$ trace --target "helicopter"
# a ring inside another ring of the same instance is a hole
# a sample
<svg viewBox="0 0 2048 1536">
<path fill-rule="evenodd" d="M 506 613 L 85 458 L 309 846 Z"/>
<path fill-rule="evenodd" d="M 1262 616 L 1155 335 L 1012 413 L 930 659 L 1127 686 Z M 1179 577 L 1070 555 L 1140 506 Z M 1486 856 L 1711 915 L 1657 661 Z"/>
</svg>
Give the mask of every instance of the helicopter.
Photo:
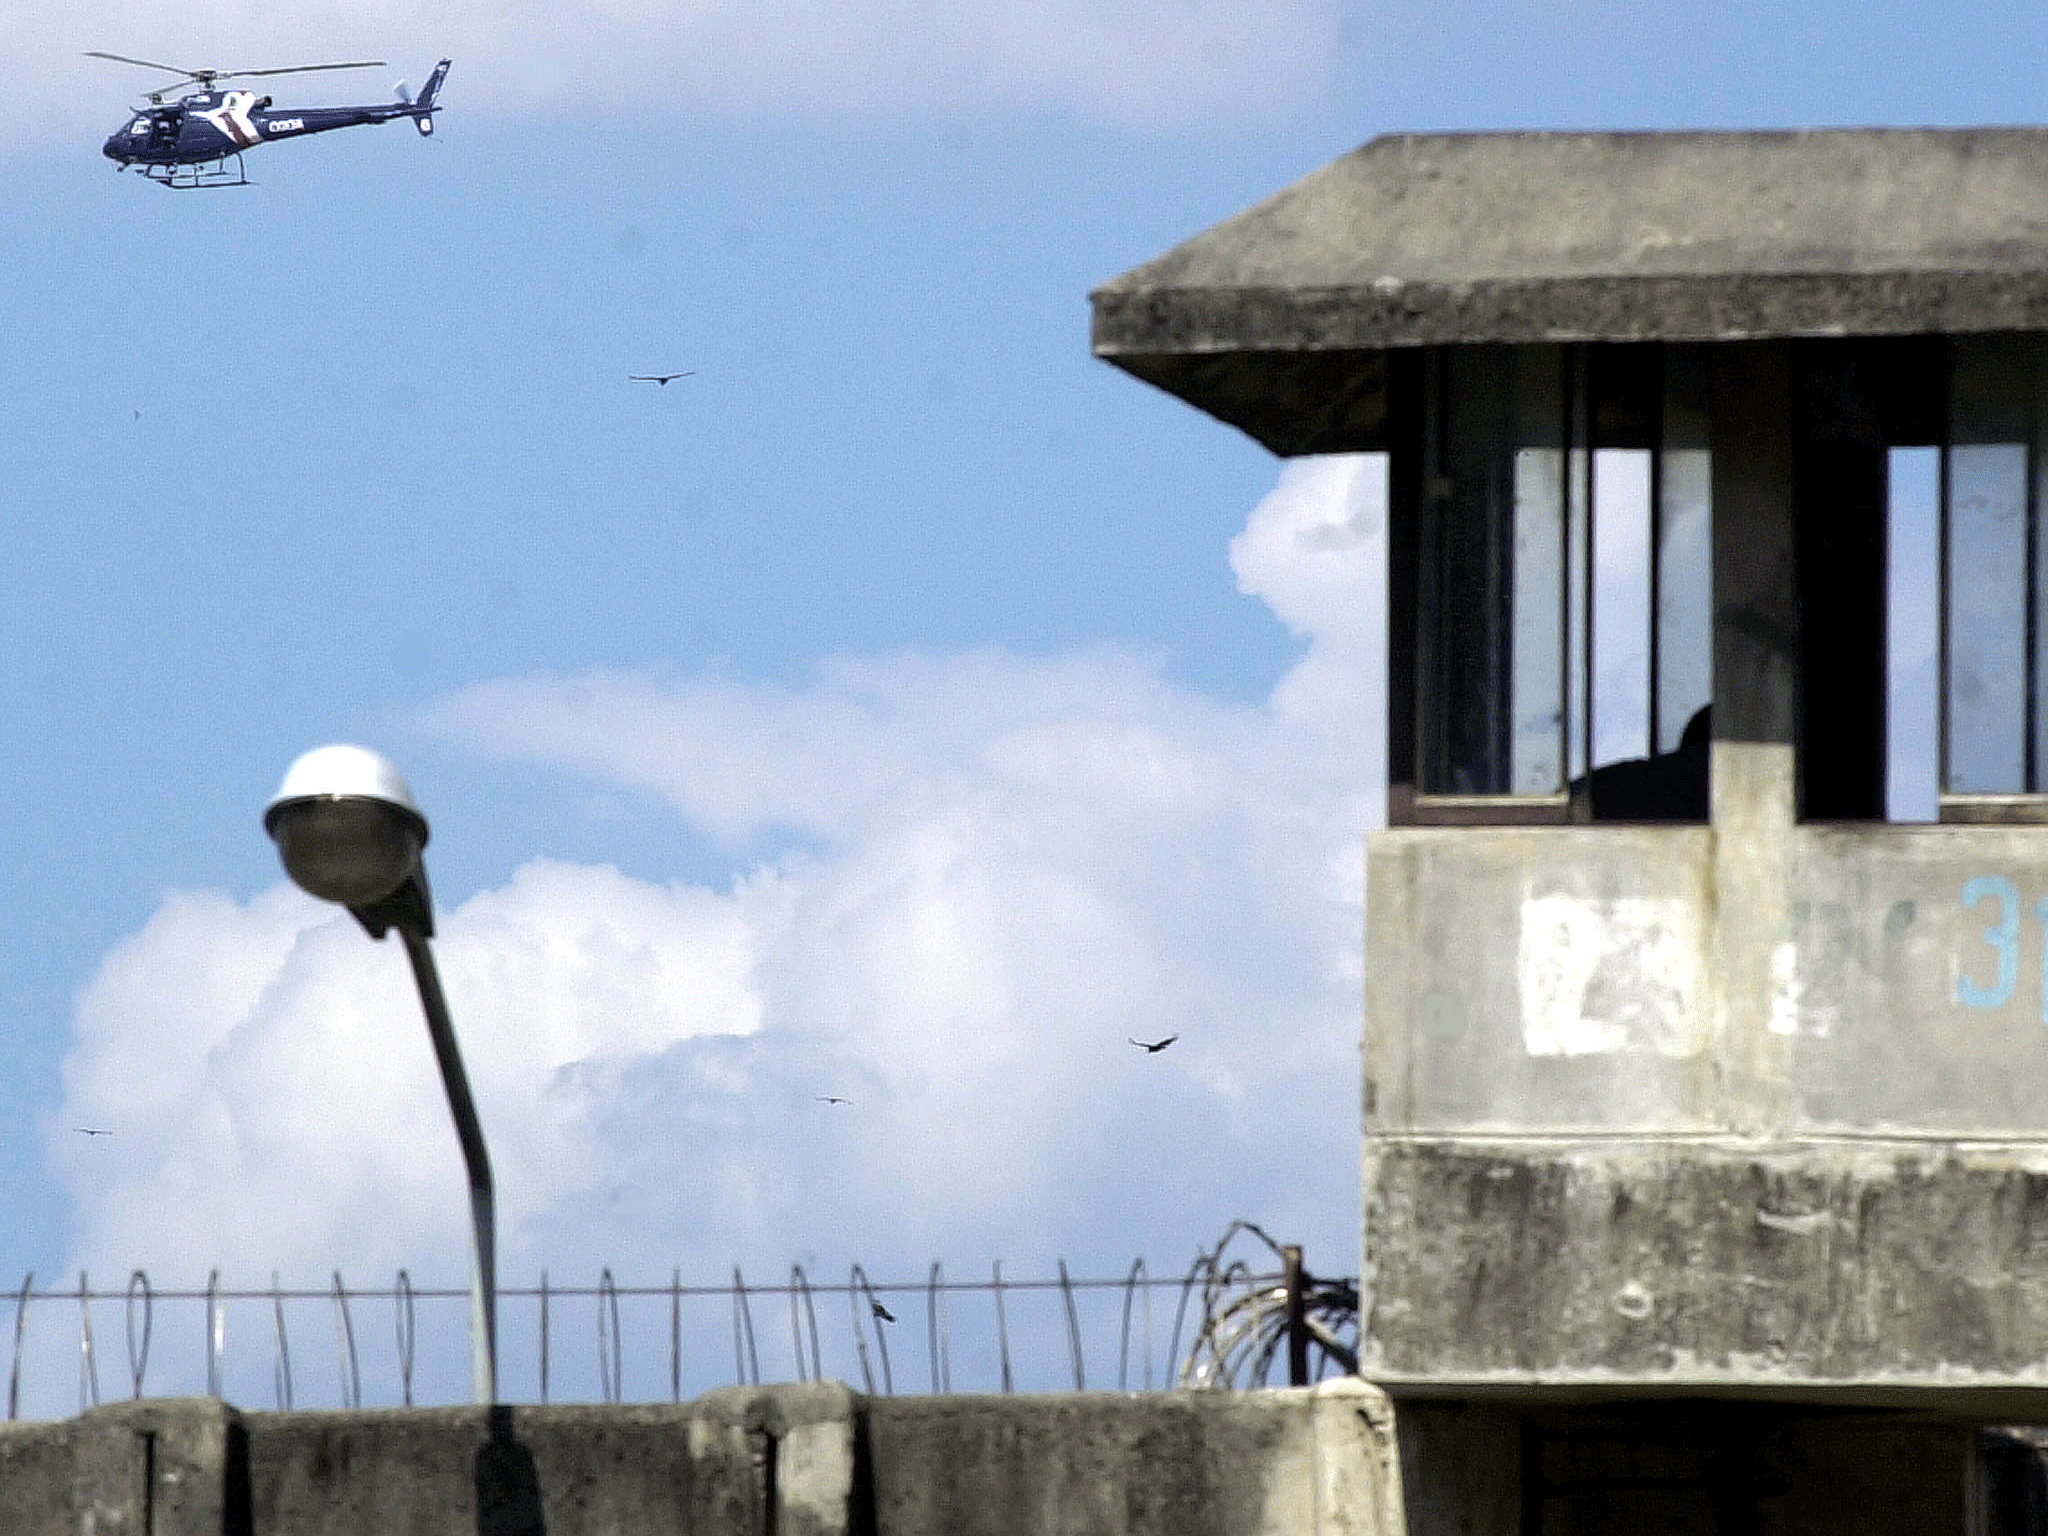
<svg viewBox="0 0 2048 1536">
<path fill-rule="evenodd" d="M 415 100 L 400 82 L 397 101 L 385 104 L 276 110 L 271 96 L 244 89 L 216 89 L 220 82 L 275 75 L 383 67 L 381 60 L 240 71 L 194 70 L 92 50 L 86 56 L 166 71 L 197 87 L 195 92 L 182 83 L 146 93 L 149 104 L 106 140 L 102 152 L 120 170 L 132 170 L 165 187 L 185 189 L 249 184 L 242 166 L 242 151 L 267 141 L 410 117 L 421 136 L 432 135 L 436 100 L 452 61 L 440 60 Z M 172 91 L 187 92 L 167 104 L 163 98 Z"/>
</svg>

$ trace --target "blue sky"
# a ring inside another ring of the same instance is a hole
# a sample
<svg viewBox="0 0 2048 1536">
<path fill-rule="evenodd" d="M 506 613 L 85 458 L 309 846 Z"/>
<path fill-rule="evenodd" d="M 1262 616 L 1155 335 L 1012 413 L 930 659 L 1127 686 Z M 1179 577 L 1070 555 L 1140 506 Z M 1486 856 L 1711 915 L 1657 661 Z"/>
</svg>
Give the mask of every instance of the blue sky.
<svg viewBox="0 0 2048 1536">
<path fill-rule="evenodd" d="M 11 302 L 0 455 L 10 502 L 0 665 L 11 792 L 0 805 L 0 1004 L 13 1066 L 0 1089 L 0 1276 L 131 1269 L 193 1284 L 208 1266 L 461 1274 L 459 1186 L 398 959 L 279 886 L 257 813 L 292 755 L 326 739 L 365 740 L 401 759 L 428 812 L 451 995 L 509 1183 L 508 1270 L 825 1262 L 920 1274 L 924 1262 L 1175 1266 L 1238 1214 L 1260 1218 L 1334 1269 L 1356 1266 L 1357 839 L 1373 807 L 1376 483 L 1370 466 L 1282 467 L 1243 438 L 1088 358 L 1086 291 L 1381 131 L 1433 128 L 1750 126 L 2038 121 L 2048 22 L 1998 6 L 1493 4 L 1025 0 L 986 8 L 771 0 L 735 15 L 673 3 L 96 8 L 31 2 L 10 25 L 1 244 Z M 97 147 L 150 76 L 77 56 L 86 48 L 232 68 L 373 55 L 392 68 L 274 86 L 279 103 L 373 99 L 453 55 L 438 135 L 365 128 L 252 154 L 253 187 L 185 196 L 111 173 Z M 853 1115 L 821 1122 L 813 1095 L 852 1085 Z M 1179 1031 L 1173 1051 L 1140 1058 L 1123 1037 Z M 627 373 L 695 369 L 662 390 Z"/>
</svg>

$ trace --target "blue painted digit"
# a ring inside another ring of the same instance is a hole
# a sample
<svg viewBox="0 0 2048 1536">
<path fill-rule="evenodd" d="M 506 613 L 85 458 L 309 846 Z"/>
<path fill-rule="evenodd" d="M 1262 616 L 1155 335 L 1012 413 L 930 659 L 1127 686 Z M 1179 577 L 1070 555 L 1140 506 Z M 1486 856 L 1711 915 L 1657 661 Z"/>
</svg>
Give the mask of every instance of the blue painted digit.
<svg viewBox="0 0 2048 1536">
<path fill-rule="evenodd" d="M 1982 876 L 1970 880 L 1962 889 L 1962 903 L 1968 909 L 1990 898 L 2000 902 L 2001 919 L 1984 927 L 1983 938 L 1997 953 L 1996 982 L 1989 988 L 1980 987 L 1964 975 L 1958 974 L 1957 1000 L 1973 1008 L 2001 1008 L 2011 1000 L 2017 984 L 2020 917 L 2019 895 L 2013 883 L 2004 877 Z"/>
</svg>

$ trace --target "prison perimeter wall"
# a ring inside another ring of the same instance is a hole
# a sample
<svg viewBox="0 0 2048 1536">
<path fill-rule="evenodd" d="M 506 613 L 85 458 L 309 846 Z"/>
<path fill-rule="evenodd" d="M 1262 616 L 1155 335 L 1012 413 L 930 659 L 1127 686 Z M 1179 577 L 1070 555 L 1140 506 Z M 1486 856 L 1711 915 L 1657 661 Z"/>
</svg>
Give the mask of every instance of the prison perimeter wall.
<svg viewBox="0 0 2048 1536">
<path fill-rule="evenodd" d="M 1264 1392 L 866 1398 L 836 1384 L 727 1389 L 679 1406 L 462 1408 L 344 1412 L 244 1412 L 213 1399 L 147 1400 L 95 1409 L 72 1420 L 0 1425 L 0 1526 L 11 1536 L 720 1536 L 964 1536 L 999 1532 L 1353 1536 L 1392 1536 L 1404 1530 L 1392 1411 L 1376 1388 L 1348 1379 L 1309 1389 Z"/>
</svg>

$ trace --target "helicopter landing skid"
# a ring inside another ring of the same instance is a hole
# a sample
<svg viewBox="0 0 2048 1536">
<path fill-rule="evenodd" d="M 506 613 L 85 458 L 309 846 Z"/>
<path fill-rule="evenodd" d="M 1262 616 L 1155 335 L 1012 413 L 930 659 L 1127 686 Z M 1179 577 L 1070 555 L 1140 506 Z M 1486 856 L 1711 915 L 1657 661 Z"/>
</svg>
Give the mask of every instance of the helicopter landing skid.
<svg viewBox="0 0 2048 1536">
<path fill-rule="evenodd" d="M 180 165 L 149 165 L 136 167 L 146 178 L 169 189 L 184 190 L 253 185 L 246 176 L 240 153 L 216 162 Z"/>
</svg>

